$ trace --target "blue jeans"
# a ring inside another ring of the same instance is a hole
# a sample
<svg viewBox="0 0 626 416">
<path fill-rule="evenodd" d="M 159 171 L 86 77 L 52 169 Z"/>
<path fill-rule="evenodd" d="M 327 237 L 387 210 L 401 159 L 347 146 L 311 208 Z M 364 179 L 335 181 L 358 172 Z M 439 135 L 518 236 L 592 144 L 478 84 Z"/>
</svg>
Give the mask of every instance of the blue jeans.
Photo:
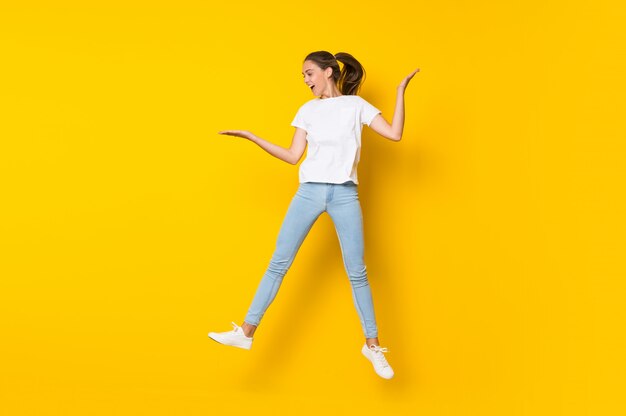
<svg viewBox="0 0 626 416">
<path fill-rule="evenodd" d="M 341 184 L 313 182 L 301 183 L 290 204 L 278 235 L 276 247 L 267 269 L 260 283 L 244 321 L 249 324 L 258 326 L 264 314 L 278 292 L 284 276 L 290 267 L 301 245 L 317 218 L 324 212 L 328 212 L 332 219 L 339 239 L 344 265 L 351 284 L 354 303 L 366 338 L 374 338 L 378 336 L 371 293 L 364 261 L 364 247 L 362 213 L 358 195 L 357 185 L 352 180 Z"/>
</svg>

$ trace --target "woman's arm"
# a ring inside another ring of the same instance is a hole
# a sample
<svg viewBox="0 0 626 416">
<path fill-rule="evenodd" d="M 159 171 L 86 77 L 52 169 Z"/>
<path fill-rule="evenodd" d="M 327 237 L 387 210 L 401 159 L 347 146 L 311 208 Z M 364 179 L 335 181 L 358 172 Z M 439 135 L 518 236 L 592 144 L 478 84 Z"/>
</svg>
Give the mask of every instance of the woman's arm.
<svg viewBox="0 0 626 416">
<path fill-rule="evenodd" d="M 306 146 L 306 131 L 300 128 L 296 128 L 290 148 L 288 149 L 270 142 L 257 136 L 250 132 L 245 130 L 230 130 L 220 131 L 219 134 L 225 134 L 245 138 L 255 143 L 270 154 L 281 160 L 294 165 L 300 160 Z"/>
<path fill-rule="evenodd" d="M 404 100 L 404 94 L 409 81 L 419 71 L 419 67 L 404 79 L 397 88 L 396 104 L 391 126 L 381 114 L 377 115 L 370 124 L 369 127 L 385 138 L 395 141 L 400 141 L 403 133 L 405 115 Z"/>
</svg>

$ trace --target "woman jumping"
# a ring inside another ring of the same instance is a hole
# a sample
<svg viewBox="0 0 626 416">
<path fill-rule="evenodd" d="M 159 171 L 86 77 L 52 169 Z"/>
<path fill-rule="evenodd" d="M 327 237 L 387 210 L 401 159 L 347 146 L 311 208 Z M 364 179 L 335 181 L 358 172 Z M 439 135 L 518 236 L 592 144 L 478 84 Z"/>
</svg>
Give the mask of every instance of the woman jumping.
<svg viewBox="0 0 626 416">
<path fill-rule="evenodd" d="M 404 124 L 404 93 L 409 82 L 419 70 L 418 68 L 401 81 L 397 88 L 395 111 L 391 126 L 383 117 L 379 110 L 357 94 L 365 74 L 363 67 L 352 55 L 342 52 L 334 55 L 326 51 L 315 51 L 306 56 L 302 66 L 304 81 L 316 97 L 303 104 L 297 112 L 291 124 L 296 128 L 291 145 L 288 149 L 269 142 L 246 130 L 225 130 L 218 133 L 247 138 L 275 157 L 294 165 L 299 162 L 308 143 L 307 154 L 299 169 L 299 187 L 290 204 L 278 235 L 275 250 L 241 326 L 233 322 L 233 330 L 226 332 L 210 332 L 208 337 L 222 344 L 250 350 L 254 334 L 262 318 L 275 296 L 301 245 L 318 217 L 325 211 L 330 215 L 338 235 L 345 268 L 351 284 L 353 299 L 366 340 L 361 350 L 364 356 L 370 360 L 376 373 L 386 379 L 393 378 L 394 372 L 383 354 L 388 350 L 380 347 L 372 297 L 364 261 L 364 246 L 362 213 L 358 193 L 357 165 L 360 159 L 362 125 L 366 124 L 381 136 L 394 141 L 401 141 Z"/>
</svg>

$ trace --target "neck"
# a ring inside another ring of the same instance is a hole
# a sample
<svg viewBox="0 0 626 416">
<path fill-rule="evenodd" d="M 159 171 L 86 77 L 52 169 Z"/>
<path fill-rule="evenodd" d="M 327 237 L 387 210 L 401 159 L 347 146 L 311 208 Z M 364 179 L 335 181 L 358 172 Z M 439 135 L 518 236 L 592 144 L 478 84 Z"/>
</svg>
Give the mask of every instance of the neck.
<svg viewBox="0 0 626 416">
<path fill-rule="evenodd" d="M 321 99 L 338 97 L 343 95 L 336 85 L 332 84 L 328 86 L 328 90 L 327 90 L 323 92 L 322 93 L 319 98 Z"/>
<path fill-rule="evenodd" d="M 343 96 L 343 94 L 337 93 L 333 95 L 326 95 L 322 94 L 319 98 L 321 99 L 332 98 L 336 97 Z"/>
</svg>

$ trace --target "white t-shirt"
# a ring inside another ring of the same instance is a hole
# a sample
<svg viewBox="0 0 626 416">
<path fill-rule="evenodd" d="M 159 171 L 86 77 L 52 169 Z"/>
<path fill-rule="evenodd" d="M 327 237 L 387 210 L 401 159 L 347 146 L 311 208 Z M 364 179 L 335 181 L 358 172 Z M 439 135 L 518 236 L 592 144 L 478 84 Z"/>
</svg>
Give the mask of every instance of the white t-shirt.
<svg viewBox="0 0 626 416">
<path fill-rule="evenodd" d="M 376 115 L 382 112 L 358 95 L 342 95 L 335 97 L 312 99 L 302 105 L 296 113 L 291 125 L 306 130 L 308 146 L 305 160 L 301 163 L 299 171 L 299 182 L 314 182 L 343 183 L 347 181 L 352 181 L 358 185 L 357 168 L 360 157 L 362 125 L 367 123 L 368 127 Z"/>
</svg>

